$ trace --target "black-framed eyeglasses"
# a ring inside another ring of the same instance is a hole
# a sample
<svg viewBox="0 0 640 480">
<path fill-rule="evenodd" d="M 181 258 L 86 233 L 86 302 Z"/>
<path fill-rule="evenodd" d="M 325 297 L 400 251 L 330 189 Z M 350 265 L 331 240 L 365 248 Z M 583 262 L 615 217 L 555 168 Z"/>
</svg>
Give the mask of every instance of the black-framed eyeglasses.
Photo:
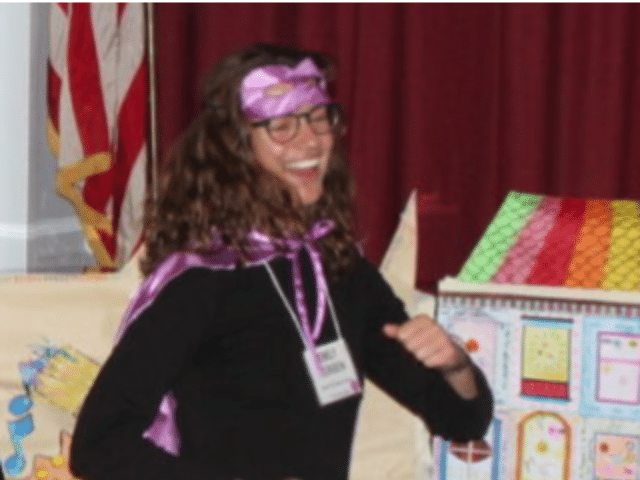
<svg viewBox="0 0 640 480">
<path fill-rule="evenodd" d="M 339 124 L 341 115 L 339 104 L 327 104 L 325 105 L 319 105 L 304 113 L 296 114 L 289 114 L 252 123 L 251 125 L 255 127 L 264 127 L 272 140 L 278 143 L 285 143 L 294 139 L 300 130 L 300 122 L 303 117 L 305 119 L 313 132 L 318 135 L 327 134 L 333 132 Z"/>
</svg>

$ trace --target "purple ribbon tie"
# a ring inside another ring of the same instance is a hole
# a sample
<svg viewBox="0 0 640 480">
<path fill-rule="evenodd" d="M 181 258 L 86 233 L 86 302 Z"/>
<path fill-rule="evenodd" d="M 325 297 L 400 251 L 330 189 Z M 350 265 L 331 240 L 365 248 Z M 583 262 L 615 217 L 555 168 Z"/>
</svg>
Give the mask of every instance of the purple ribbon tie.
<svg viewBox="0 0 640 480">
<path fill-rule="evenodd" d="M 316 369 L 319 373 L 323 372 L 322 362 L 316 347 L 316 342 L 321 333 L 325 318 L 327 301 L 326 294 L 328 288 L 326 284 L 321 255 L 314 245 L 315 240 L 321 238 L 330 232 L 334 226 L 332 222 L 325 221 L 316 223 L 312 228 L 301 240 L 289 239 L 282 241 L 273 241 L 267 236 L 258 232 L 252 232 L 249 237 L 259 244 L 278 246 L 284 244 L 286 248 L 285 256 L 292 261 L 292 273 L 296 308 L 300 321 L 303 334 L 303 339 L 307 348 L 312 352 Z M 306 249 L 311 259 L 316 283 L 316 314 L 314 323 L 312 328 L 307 308 L 302 277 L 302 268 L 299 254 L 302 248 Z"/>
</svg>

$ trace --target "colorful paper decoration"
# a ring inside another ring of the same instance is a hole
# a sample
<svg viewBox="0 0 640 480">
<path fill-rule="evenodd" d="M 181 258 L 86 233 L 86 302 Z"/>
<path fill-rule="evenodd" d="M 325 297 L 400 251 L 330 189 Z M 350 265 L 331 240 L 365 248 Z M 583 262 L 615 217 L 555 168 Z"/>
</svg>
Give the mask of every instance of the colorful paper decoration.
<svg viewBox="0 0 640 480">
<path fill-rule="evenodd" d="M 467 282 L 483 282 L 547 285 L 633 291 L 640 290 L 640 206 L 637 201 L 624 200 L 586 199 L 553 197 L 514 192 L 510 192 L 458 275 L 458 279 Z"/>
<path fill-rule="evenodd" d="M 100 364 L 71 346 L 56 347 L 47 340 L 47 345 L 36 345 L 31 347 L 38 356 L 29 362 L 21 362 L 19 367 L 23 383 L 33 393 L 62 410 L 76 416 L 84 400 L 100 369 Z"/>
<path fill-rule="evenodd" d="M 19 480 L 77 480 L 70 471 L 69 462 L 69 458 L 71 446 L 71 434 L 66 431 L 60 431 L 60 453 L 51 457 L 46 455 L 38 454 L 34 456 L 32 474 Z"/>
</svg>

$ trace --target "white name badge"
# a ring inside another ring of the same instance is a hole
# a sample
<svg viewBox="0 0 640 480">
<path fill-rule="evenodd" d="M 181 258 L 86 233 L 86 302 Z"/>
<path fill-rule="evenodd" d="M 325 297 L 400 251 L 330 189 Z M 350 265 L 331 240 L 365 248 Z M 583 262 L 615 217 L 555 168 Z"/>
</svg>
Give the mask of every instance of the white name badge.
<svg viewBox="0 0 640 480">
<path fill-rule="evenodd" d="M 344 339 L 340 338 L 332 342 L 316 347 L 318 359 L 314 358 L 313 352 L 307 348 L 304 352 L 304 359 L 315 389 L 318 400 L 321 406 L 327 405 L 357 394 L 362 390 L 351 356 Z"/>
</svg>

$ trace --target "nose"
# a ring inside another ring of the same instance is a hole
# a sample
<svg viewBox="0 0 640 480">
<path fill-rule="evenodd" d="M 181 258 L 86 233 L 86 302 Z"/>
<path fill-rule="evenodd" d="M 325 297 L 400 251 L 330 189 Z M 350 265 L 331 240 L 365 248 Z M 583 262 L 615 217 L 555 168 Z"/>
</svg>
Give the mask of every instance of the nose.
<svg viewBox="0 0 640 480">
<path fill-rule="evenodd" d="M 303 117 L 300 120 L 299 130 L 296 139 L 296 143 L 301 146 L 318 146 L 320 142 L 319 136 L 313 131 L 307 119 Z"/>
</svg>

